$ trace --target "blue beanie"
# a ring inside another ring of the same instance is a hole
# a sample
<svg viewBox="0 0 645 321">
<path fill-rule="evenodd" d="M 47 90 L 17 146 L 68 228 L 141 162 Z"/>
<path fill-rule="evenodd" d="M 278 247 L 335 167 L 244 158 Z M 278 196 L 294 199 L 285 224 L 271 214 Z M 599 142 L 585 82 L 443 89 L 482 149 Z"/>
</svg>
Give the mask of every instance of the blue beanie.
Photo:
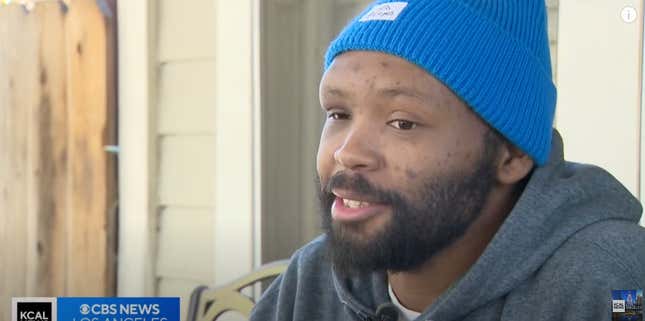
<svg viewBox="0 0 645 321">
<path fill-rule="evenodd" d="M 379 0 L 371 5 L 351 22 L 330 45 L 325 60 L 325 71 L 329 68 L 336 56 L 346 51 L 357 50 L 379 51 L 401 57 L 421 67 L 441 81 L 461 98 L 482 118 L 510 141 L 534 159 L 539 166 L 545 164 L 549 156 L 556 99 L 556 89 L 552 81 L 545 4 L 543 0 L 411 0 L 403 1 Z"/>
</svg>

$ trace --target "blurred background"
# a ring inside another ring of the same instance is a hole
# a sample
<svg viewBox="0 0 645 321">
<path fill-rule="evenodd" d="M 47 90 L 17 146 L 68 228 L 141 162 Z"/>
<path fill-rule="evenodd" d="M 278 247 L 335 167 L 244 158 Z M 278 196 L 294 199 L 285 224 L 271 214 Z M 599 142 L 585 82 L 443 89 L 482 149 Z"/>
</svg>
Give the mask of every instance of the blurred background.
<svg viewBox="0 0 645 321">
<path fill-rule="evenodd" d="M 51 0 L 18 1 L 0 0 L 0 321 L 9 321 L 11 296 L 182 296 L 182 316 L 186 315 L 188 294 L 198 285 L 221 285 L 267 262 L 288 258 L 292 252 L 320 233 L 315 190 L 315 157 L 323 116 L 316 96 L 326 47 L 347 21 L 370 2 L 363 0 Z M 639 0 L 547 0 L 554 79 L 559 91 L 556 125 L 565 140 L 565 155 L 572 160 L 604 166 L 639 199 L 645 183 L 642 115 L 643 3 Z"/>
</svg>

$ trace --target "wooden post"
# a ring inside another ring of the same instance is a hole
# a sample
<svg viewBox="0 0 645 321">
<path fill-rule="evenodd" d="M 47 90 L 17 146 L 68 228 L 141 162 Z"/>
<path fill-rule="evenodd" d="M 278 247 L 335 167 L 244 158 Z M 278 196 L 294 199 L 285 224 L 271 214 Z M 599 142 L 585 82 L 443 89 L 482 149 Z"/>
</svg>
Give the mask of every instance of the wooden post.
<svg viewBox="0 0 645 321">
<path fill-rule="evenodd" d="M 105 152 L 104 146 L 115 143 L 105 140 L 113 130 L 115 114 L 108 115 L 108 87 L 108 73 L 107 32 L 103 14 L 94 1 L 73 1 L 70 6 L 66 23 L 67 73 L 68 131 L 69 138 L 68 153 L 68 191 L 72 196 L 69 206 L 68 260 L 67 268 L 68 292 L 77 295 L 112 295 L 114 291 L 112 283 L 114 279 L 108 272 L 107 266 L 115 262 L 107 262 L 110 255 L 107 231 L 114 228 L 108 225 L 112 220 L 107 216 L 117 214 L 111 211 L 116 204 L 114 194 L 107 189 L 114 186 L 114 181 L 108 178 L 114 176 L 113 156 Z"/>
<path fill-rule="evenodd" d="M 37 66 L 33 63 L 37 62 L 37 21 L 31 17 L 26 17 L 20 7 L 13 6 L 3 9 L 0 18 L 4 25 L 0 42 L 0 52 L 2 64 L 2 77 L 7 85 L 7 91 L 3 90 L 0 107 L 3 111 L 2 130 L 3 141 L 0 147 L 0 153 L 5 155 L 1 164 L 0 187 L 3 197 L 0 212 L 2 223 L 0 227 L 3 231 L 3 238 L 0 242 L 3 249 L 0 265 L 3 271 L 0 277 L 3 281 L 0 297 L 4 318 L 9 317 L 11 296 L 23 296 L 27 294 L 26 288 L 28 263 L 30 220 L 33 220 L 34 210 L 30 195 L 34 180 L 34 164 L 29 162 L 34 149 L 29 147 L 32 130 L 30 117 L 37 103 Z"/>
<path fill-rule="evenodd" d="M 34 52 L 36 56 L 37 78 L 33 80 L 38 85 L 33 97 L 38 100 L 30 115 L 31 123 L 30 162 L 34 167 L 33 183 L 30 192 L 32 210 L 30 220 L 32 226 L 30 230 L 27 275 L 27 294 L 41 296 L 57 296 L 66 294 L 66 285 L 63 277 L 66 266 L 65 244 L 67 231 L 67 140 L 66 63 L 64 43 L 64 12 L 55 4 L 50 4 L 46 7 L 39 7 L 30 18 L 38 21 L 39 49 Z"/>
<path fill-rule="evenodd" d="M 116 100 L 115 1 L 71 0 L 67 6 L 54 2 L 41 2 L 29 13 L 18 5 L 0 6 L 0 245 L 0 321 L 10 320 L 10 298 L 21 296 L 110 296 L 115 294 L 116 210 L 116 156 L 105 151 L 105 145 L 116 145 Z"/>
</svg>

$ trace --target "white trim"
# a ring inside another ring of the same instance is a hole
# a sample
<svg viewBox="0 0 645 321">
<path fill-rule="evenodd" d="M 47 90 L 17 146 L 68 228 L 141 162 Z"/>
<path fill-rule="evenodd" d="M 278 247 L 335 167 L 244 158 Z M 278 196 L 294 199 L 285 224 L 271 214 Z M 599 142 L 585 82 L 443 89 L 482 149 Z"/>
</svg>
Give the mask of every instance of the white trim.
<svg viewBox="0 0 645 321">
<path fill-rule="evenodd" d="M 150 1 L 120 1 L 118 7 L 118 48 L 119 70 L 118 74 L 119 106 L 119 124 L 118 128 L 120 149 L 119 160 L 119 195 L 120 199 L 118 235 L 119 239 L 117 275 L 117 296 L 147 296 L 154 295 L 154 275 L 152 271 L 152 260 L 150 231 L 153 220 L 150 205 L 150 128 L 150 50 L 149 45 L 150 33 L 149 18 L 150 10 Z"/>
<path fill-rule="evenodd" d="M 261 5 L 260 0 L 252 0 L 252 26 L 253 40 L 252 51 L 253 59 L 252 63 L 253 93 L 252 111 L 253 115 L 253 175 L 252 179 L 253 189 L 253 265 L 255 269 L 262 264 L 262 172 L 262 146 L 261 142 L 262 134 L 261 84 L 261 34 L 262 27 L 261 14 Z"/>
<path fill-rule="evenodd" d="M 641 29 L 640 40 L 642 49 L 640 58 L 641 78 L 641 97 L 640 120 L 641 124 L 640 129 L 641 136 L 640 137 L 640 165 L 639 169 L 640 177 L 639 187 L 640 193 L 639 197 L 642 205 L 645 198 L 645 129 L 645 117 L 642 116 L 645 111 L 645 68 L 643 65 L 643 61 L 645 61 L 645 42 L 643 38 L 645 35 L 645 19 L 641 19 Z M 638 9 L 641 12 L 645 12 L 645 4 L 641 3 Z M 640 225 L 645 227 L 645 215 L 642 215 Z"/>
<path fill-rule="evenodd" d="M 215 285 L 221 285 L 252 270 L 254 256 L 253 252 L 254 234 L 253 218 L 254 214 L 253 176 L 254 168 L 253 153 L 254 93 L 253 86 L 254 80 L 252 64 L 253 59 L 252 0 L 240 1 L 216 0 L 215 72 L 216 76 L 214 87 L 216 95 L 215 132 L 215 177 L 214 228 L 215 244 L 214 267 Z"/>
<path fill-rule="evenodd" d="M 252 152 L 253 156 L 252 190 L 253 202 L 252 206 L 253 216 L 252 222 L 253 228 L 252 257 L 254 269 L 262 265 L 262 152 L 262 120 L 261 97 L 261 58 L 262 50 L 261 46 L 262 14 L 260 0 L 251 0 L 252 2 L 252 44 L 252 58 L 253 95 L 252 108 L 253 122 L 252 129 L 253 133 L 252 140 L 253 148 Z M 262 292 L 262 284 L 258 283 L 253 287 L 253 297 L 258 301 Z"/>
</svg>

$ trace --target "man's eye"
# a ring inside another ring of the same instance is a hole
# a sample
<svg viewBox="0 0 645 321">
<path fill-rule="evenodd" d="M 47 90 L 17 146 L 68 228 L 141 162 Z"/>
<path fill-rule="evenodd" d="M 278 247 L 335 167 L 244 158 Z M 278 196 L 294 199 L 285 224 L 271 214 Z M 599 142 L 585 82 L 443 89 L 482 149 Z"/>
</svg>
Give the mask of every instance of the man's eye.
<svg viewBox="0 0 645 321">
<path fill-rule="evenodd" d="M 409 130 L 413 129 L 418 125 L 412 121 L 396 119 L 398 120 L 393 120 L 388 123 L 390 125 L 398 129 L 403 130 Z"/>
<path fill-rule="evenodd" d="M 337 120 L 342 120 L 347 119 L 349 118 L 349 114 L 338 112 L 329 112 L 327 116 L 328 119 Z"/>
</svg>

